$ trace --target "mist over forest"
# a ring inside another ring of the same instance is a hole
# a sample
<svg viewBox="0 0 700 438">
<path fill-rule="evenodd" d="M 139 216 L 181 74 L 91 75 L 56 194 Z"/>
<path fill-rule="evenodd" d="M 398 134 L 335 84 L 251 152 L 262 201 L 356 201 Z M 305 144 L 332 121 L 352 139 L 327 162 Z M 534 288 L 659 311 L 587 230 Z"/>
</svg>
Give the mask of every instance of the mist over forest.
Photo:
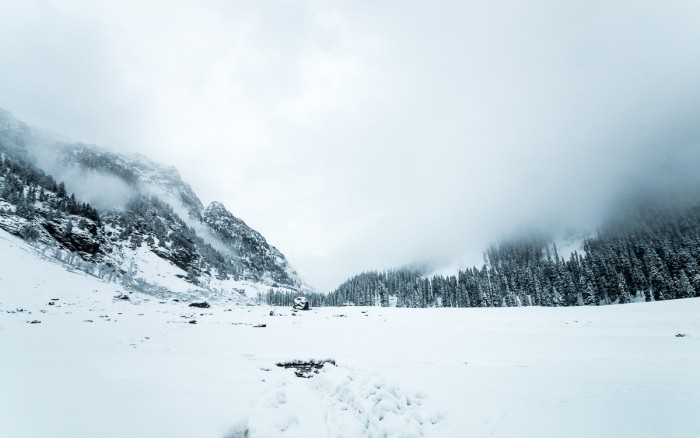
<svg viewBox="0 0 700 438">
<path fill-rule="evenodd" d="M 570 231 L 594 232 L 622 200 L 642 196 L 658 199 L 695 198 L 700 182 L 696 169 L 700 160 L 700 50 L 697 21 L 700 6 L 695 2 L 662 2 L 595 1 L 584 4 L 563 4 L 546 0 L 425 4 L 336 2 L 331 5 L 311 1 L 255 7 L 237 4 L 183 2 L 175 8 L 156 2 L 146 7 L 131 1 L 107 3 L 74 0 L 59 3 L 42 1 L 0 6 L 0 24 L 5 36 L 0 44 L 2 59 L 12 59 L 0 73 L 0 104 L 18 118 L 64 140 L 94 144 L 123 154 L 140 153 L 166 166 L 174 166 L 205 202 L 220 200 L 278 247 L 317 290 L 330 290 L 361 271 L 428 263 L 437 270 L 479 264 L 484 251 L 492 244 L 533 228 L 564 236 Z M 97 193 L 85 192 L 85 198 L 96 205 L 105 204 Z M 119 187 L 105 186 L 116 191 L 114 202 L 120 204 Z M 74 176 L 61 175 L 69 186 Z"/>
</svg>

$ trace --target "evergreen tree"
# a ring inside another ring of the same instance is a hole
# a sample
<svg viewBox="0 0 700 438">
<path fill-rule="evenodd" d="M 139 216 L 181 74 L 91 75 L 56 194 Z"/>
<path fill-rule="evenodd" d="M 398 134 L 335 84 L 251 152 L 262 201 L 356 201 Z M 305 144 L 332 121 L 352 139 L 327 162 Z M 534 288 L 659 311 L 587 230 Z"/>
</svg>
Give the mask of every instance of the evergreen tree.
<svg viewBox="0 0 700 438">
<path fill-rule="evenodd" d="M 677 281 L 676 291 L 675 298 L 690 298 L 695 296 L 696 292 L 690 282 L 687 275 L 684 271 L 680 271 L 680 274 Z"/>
</svg>

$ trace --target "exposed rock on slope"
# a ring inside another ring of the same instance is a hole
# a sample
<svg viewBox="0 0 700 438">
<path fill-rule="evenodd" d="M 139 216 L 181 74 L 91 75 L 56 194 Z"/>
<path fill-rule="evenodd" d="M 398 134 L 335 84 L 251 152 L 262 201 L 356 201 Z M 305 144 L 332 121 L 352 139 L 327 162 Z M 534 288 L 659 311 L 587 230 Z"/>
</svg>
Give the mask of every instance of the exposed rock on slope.
<svg viewBox="0 0 700 438">
<path fill-rule="evenodd" d="M 215 293 L 253 293 L 271 288 L 297 290 L 306 287 L 281 252 L 267 243 L 264 237 L 230 212 L 221 203 L 213 202 L 205 210 L 202 202 L 174 168 L 161 166 L 140 155 L 125 156 L 90 145 L 61 142 L 45 135 L 16 120 L 6 111 L 0 110 L 0 227 L 53 251 L 55 256 L 98 275 L 118 278 L 133 287 L 153 292 L 192 291 Z"/>
</svg>

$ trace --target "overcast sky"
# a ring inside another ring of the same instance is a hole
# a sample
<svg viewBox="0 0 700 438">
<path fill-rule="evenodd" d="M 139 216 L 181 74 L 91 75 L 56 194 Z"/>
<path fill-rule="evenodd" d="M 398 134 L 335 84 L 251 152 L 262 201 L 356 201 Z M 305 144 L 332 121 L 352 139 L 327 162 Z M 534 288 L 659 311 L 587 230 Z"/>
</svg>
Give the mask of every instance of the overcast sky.
<svg viewBox="0 0 700 438">
<path fill-rule="evenodd" d="M 206 204 L 217 199 L 283 251 L 309 283 L 325 291 L 359 271 L 418 263 L 472 264 L 489 242 L 524 225 L 592 226 L 620 195 L 653 189 L 667 196 L 700 188 L 700 4 L 697 0 L 593 1 L 319 1 L 31 1 L 0 0 L 0 106 L 32 125 L 77 140 L 125 152 L 141 152 L 162 163 L 176 166 Z"/>
</svg>

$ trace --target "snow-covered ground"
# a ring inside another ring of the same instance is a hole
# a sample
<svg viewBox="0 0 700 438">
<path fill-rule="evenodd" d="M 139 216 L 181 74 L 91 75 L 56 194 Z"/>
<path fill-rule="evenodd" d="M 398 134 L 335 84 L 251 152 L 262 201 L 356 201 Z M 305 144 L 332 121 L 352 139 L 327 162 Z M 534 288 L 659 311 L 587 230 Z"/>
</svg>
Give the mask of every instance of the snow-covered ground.
<svg viewBox="0 0 700 438">
<path fill-rule="evenodd" d="M 290 309 L 234 305 L 226 301 L 214 302 L 209 309 L 190 308 L 187 303 L 134 294 L 127 300 L 114 299 L 123 289 L 41 258 L 23 242 L 0 231 L 0 437 L 360 437 L 364 436 L 439 437 L 523 436 L 544 437 L 700 437 L 700 299 L 600 307 L 471 309 L 323 308 L 293 315 Z M 277 368 L 276 363 L 299 359 L 336 360 L 309 379 L 297 378 L 293 369 Z"/>
</svg>

